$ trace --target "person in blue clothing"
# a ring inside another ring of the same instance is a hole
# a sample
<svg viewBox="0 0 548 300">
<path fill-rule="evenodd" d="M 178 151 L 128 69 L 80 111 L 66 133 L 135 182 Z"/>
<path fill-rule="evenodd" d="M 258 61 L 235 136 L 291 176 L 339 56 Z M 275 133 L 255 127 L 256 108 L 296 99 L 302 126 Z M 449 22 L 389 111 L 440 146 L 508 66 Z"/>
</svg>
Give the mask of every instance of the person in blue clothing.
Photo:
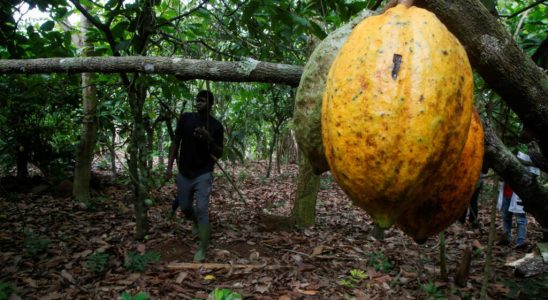
<svg viewBox="0 0 548 300">
<path fill-rule="evenodd" d="M 205 258 L 211 234 L 211 226 L 209 220 L 209 198 L 211 191 L 213 179 L 213 171 L 216 159 L 222 155 L 223 149 L 224 128 L 220 122 L 211 115 L 211 109 L 214 103 L 214 96 L 210 91 L 202 90 L 197 94 L 195 106 L 196 112 L 183 113 L 179 118 L 170 151 L 165 178 L 167 180 L 171 179 L 173 162 L 177 156 L 178 173 L 176 177 L 177 195 L 171 209 L 175 210 L 179 207 L 187 219 L 192 220 L 194 229 L 199 237 L 199 247 L 194 256 L 194 262 L 203 262 Z"/>
<path fill-rule="evenodd" d="M 527 247 L 526 241 L 527 227 L 527 223 L 528 223 L 526 215 L 524 211 L 512 211 L 511 206 L 513 198 L 518 196 L 514 193 L 509 185 L 505 183 L 504 185 L 503 192 L 501 212 L 503 227 L 503 235 L 498 243 L 501 245 L 507 245 L 511 243 L 512 239 L 512 229 L 513 217 L 516 216 L 516 223 L 517 227 L 516 232 L 517 238 L 516 236 L 515 248 L 520 249 Z"/>
</svg>

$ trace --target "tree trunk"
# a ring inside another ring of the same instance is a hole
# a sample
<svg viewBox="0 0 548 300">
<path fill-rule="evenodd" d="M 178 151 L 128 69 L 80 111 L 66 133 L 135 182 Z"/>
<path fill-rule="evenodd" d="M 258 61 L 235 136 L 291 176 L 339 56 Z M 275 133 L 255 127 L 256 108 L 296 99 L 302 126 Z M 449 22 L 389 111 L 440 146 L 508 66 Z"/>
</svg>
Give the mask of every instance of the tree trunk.
<svg viewBox="0 0 548 300">
<path fill-rule="evenodd" d="M 153 158 L 152 156 L 154 140 L 154 129 L 153 124 L 152 124 L 150 119 L 146 118 L 144 123 L 146 131 L 147 145 L 147 153 L 149 154 L 147 160 L 147 166 L 150 172 L 151 169 L 152 171 L 153 165 Z"/>
<path fill-rule="evenodd" d="M 477 0 L 448 1 L 444 0 L 416 0 L 414 4 L 425 7 L 436 15 L 460 41 L 465 47 L 474 69 L 478 71 L 485 80 L 509 105 L 516 113 L 524 124 L 534 132 L 539 141 L 539 145 L 545 157 L 548 157 L 548 105 L 548 76 L 523 52 L 503 25 Z"/>
<path fill-rule="evenodd" d="M 92 72 L 109 73 L 132 72 L 155 74 L 169 74 L 176 75 L 178 79 L 183 80 L 200 79 L 218 81 L 275 83 L 285 84 L 296 87 L 299 83 L 303 68 L 302 66 L 264 62 L 251 59 L 237 62 L 217 61 L 212 61 L 166 57 L 128 56 L 124 57 L 100 57 L 78 58 L 50 58 L 15 60 L 0 60 L 0 74 L 25 74 L 48 73 L 71 73 Z"/>
<path fill-rule="evenodd" d="M 98 125 L 96 116 L 97 98 L 96 87 L 94 83 L 95 77 L 95 73 L 82 73 L 83 118 L 81 131 L 80 142 L 76 159 L 72 193 L 75 200 L 82 202 L 88 202 L 91 196 L 90 191 L 91 168 L 96 142 Z M 86 37 L 86 33 L 90 25 L 88 20 L 83 16 L 81 19 L 81 27 L 85 50 L 83 52 L 86 57 L 93 54 L 93 45 Z"/>
<path fill-rule="evenodd" d="M 164 133 L 162 129 L 161 128 L 157 130 L 158 140 L 158 163 L 162 173 L 164 172 L 165 161 L 164 152 Z"/>
<path fill-rule="evenodd" d="M 531 213 L 543 228 L 548 228 L 548 187 L 542 185 L 536 175 L 529 173 L 527 168 L 519 162 L 517 158 L 509 151 L 495 133 L 488 122 L 484 122 L 485 136 L 485 151 L 491 167 L 504 179 L 521 198 L 526 212 Z"/>
<path fill-rule="evenodd" d="M 116 163 L 117 154 L 116 156 L 116 127 L 114 123 L 112 125 L 112 130 L 111 141 L 108 146 L 109 152 L 110 152 L 111 164 L 111 171 L 114 178 L 117 174 Z"/>
<path fill-rule="evenodd" d="M 271 173 L 272 165 L 273 154 L 275 149 L 275 147 L 277 140 L 278 134 L 277 130 L 274 130 L 273 135 L 273 136 L 269 150 L 269 158 L 267 172 L 266 177 L 269 178 Z"/>
<path fill-rule="evenodd" d="M 28 151 L 25 147 L 20 144 L 17 150 L 16 158 L 17 168 L 17 177 L 20 178 L 27 178 L 29 174 L 28 171 L 28 166 L 29 156 Z"/>
<path fill-rule="evenodd" d="M 315 216 L 317 195 L 320 187 L 320 176 L 314 174 L 313 170 L 305 154 L 299 151 L 299 169 L 297 191 L 292 210 L 292 216 L 294 219 L 296 225 L 306 227 L 313 226 L 315 223 Z"/>
<path fill-rule="evenodd" d="M 129 88 L 129 99 L 133 120 L 133 124 L 129 147 L 130 158 L 128 163 L 128 167 L 131 181 L 133 186 L 134 195 L 133 200 L 135 212 L 136 228 L 136 240 L 143 240 L 148 231 L 147 208 L 145 201 L 148 197 L 148 181 L 149 177 L 147 165 L 147 158 L 148 156 L 144 121 L 142 115 L 145 97 L 146 97 L 146 88 L 142 83 L 137 83 L 134 88 Z"/>
</svg>

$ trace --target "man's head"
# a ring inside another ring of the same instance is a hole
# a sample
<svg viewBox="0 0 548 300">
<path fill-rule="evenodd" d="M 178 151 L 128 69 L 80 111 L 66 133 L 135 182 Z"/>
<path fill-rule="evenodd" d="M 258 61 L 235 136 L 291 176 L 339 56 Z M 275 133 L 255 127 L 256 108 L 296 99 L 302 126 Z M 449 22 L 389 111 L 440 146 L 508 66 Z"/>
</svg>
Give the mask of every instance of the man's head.
<svg viewBox="0 0 548 300">
<path fill-rule="evenodd" d="M 208 113 L 214 103 L 214 96 L 210 91 L 204 90 L 200 90 L 196 97 L 196 105 L 195 103 L 196 108 L 199 113 Z"/>
</svg>

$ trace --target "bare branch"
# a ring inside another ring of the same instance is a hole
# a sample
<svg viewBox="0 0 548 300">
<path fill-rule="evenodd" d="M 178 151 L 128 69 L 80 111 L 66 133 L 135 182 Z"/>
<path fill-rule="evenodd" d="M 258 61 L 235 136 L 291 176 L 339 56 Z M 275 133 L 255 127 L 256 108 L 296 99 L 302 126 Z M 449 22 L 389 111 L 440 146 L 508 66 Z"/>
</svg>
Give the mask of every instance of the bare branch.
<svg viewBox="0 0 548 300">
<path fill-rule="evenodd" d="M 129 56 L 127 57 L 97 57 L 75 58 L 50 58 L 15 60 L 0 60 L 0 74 L 26 74 L 49 73 L 72 73 L 87 72 L 110 73 L 138 72 L 152 74 L 170 74 L 175 75 L 181 80 L 201 79 L 217 81 L 242 82 L 254 82 L 277 83 L 293 86 L 298 86 L 303 69 L 301 66 L 264 62 L 251 59 L 234 62 L 200 60 L 169 57 Z"/>
</svg>

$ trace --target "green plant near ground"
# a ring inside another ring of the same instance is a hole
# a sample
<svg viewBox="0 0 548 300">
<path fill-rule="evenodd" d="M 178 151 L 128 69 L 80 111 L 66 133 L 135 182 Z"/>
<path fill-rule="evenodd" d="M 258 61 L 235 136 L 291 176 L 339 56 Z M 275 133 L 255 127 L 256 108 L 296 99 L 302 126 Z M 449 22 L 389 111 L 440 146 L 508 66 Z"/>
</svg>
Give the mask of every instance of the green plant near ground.
<svg viewBox="0 0 548 300">
<path fill-rule="evenodd" d="M 109 258 L 109 254 L 107 253 L 101 253 L 97 251 L 90 255 L 86 263 L 87 269 L 94 273 L 99 273 L 103 272 L 108 264 Z"/>
<path fill-rule="evenodd" d="M 529 278 L 508 280 L 506 279 L 500 282 L 510 290 L 505 296 L 506 299 L 515 299 L 519 297 L 519 299 L 544 299 L 548 292 L 548 273 L 546 272 L 535 277 Z"/>
<path fill-rule="evenodd" d="M 34 258 L 35 257 L 39 254 L 45 251 L 50 243 L 50 240 L 43 237 L 35 234 L 31 231 L 26 229 L 25 233 L 26 237 L 24 242 L 26 250 L 29 255 L 30 256 Z"/>
<path fill-rule="evenodd" d="M 447 298 L 441 290 L 431 281 L 427 282 L 429 283 L 421 284 L 420 289 L 426 293 L 426 299 L 442 300 Z"/>
<path fill-rule="evenodd" d="M 320 189 L 322 190 L 326 190 L 330 189 L 333 182 L 334 181 L 332 176 L 322 176 L 320 179 Z"/>
<path fill-rule="evenodd" d="M 121 299 L 124 300 L 146 300 L 148 299 L 148 295 L 147 294 L 143 292 L 139 292 L 139 293 L 133 296 L 129 293 L 127 292 L 123 292 L 121 295 Z"/>
<path fill-rule="evenodd" d="M 354 288 L 358 285 L 362 283 L 364 280 L 368 278 L 368 275 L 362 270 L 356 269 L 352 269 L 349 273 L 349 274 L 339 281 L 339 284 L 346 287 L 350 288 Z"/>
<path fill-rule="evenodd" d="M 137 271 L 141 272 L 147 267 L 149 263 L 153 263 L 160 260 L 160 254 L 156 252 L 147 252 L 141 255 L 136 253 L 137 252 L 130 251 L 127 255 L 125 263 L 125 267 L 130 271 Z"/>
<path fill-rule="evenodd" d="M 13 287 L 11 283 L 2 281 L 0 281 L 0 300 L 8 300 L 13 291 Z"/>
<path fill-rule="evenodd" d="M 100 197 L 91 197 L 88 201 L 84 201 L 83 203 L 86 209 L 87 210 L 91 211 L 95 211 L 98 209 L 99 205 L 103 203 L 107 198 L 99 196 Z"/>
<path fill-rule="evenodd" d="M 242 299 L 242 296 L 238 293 L 234 292 L 229 289 L 224 288 L 222 289 L 215 288 L 209 295 L 207 299 L 210 300 L 237 300 Z"/>
<path fill-rule="evenodd" d="M 250 178 L 250 175 L 246 169 L 242 169 L 238 174 L 238 181 L 244 181 Z"/>
<path fill-rule="evenodd" d="M 376 271 L 386 272 L 392 269 L 392 265 L 389 260 L 385 257 L 383 253 L 379 251 L 378 251 L 367 254 L 368 258 L 369 256 L 368 265 L 369 265 L 375 268 Z"/>
</svg>

